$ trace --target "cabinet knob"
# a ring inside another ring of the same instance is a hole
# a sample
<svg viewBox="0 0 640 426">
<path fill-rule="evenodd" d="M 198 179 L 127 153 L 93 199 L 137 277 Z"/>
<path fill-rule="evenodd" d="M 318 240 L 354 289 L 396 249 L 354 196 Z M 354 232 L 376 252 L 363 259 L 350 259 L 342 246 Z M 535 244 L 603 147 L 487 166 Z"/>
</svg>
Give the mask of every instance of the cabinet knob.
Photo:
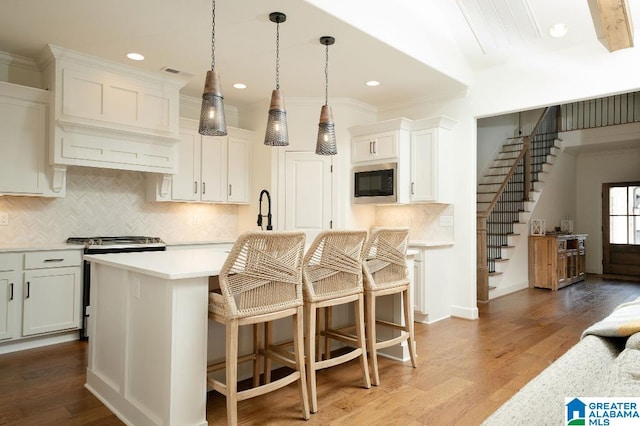
<svg viewBox="0 0 640 426">
<path fill-rule="evenodd" d="M 415 182 L 412 182 L 411 185 L 411 195 L 415 195 Z"/>
<path fill-rule="evenodd" d="M 231 184 L 227 185 L 229 186 L 229 190 L 228 195 L 231 196 L 232 194 L 232 186 Z"/>
<path fill-rule="evenodd" d="M 205 194 L 206 192 L 206 183 L 204 182 L 202 182 L 202 194 Z"/>
<path fill-rule="evenodd" d="M 194 194 L 197 194 L 198 192 L 198 183 L 196 182 L 194 182 Z"/>
</svg>

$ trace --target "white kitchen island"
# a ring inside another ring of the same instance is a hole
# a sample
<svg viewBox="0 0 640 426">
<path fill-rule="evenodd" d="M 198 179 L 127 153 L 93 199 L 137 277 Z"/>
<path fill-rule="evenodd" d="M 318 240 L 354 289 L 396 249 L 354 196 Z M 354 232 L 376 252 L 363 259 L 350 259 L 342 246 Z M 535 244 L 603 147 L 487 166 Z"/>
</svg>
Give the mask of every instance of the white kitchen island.
<svg viewBox="0 0 640 426">
<path fill-rule="evenodd" d="M 228 254 L 222 249 L 186 249 L 172 251 L 87 255 L 83 257 L 91 263 L 91 277 L 89 331 L 89 351 L 86 387 L 126 424 L 138 426 L 153 425 L 173 425 L 177 426 L 206 425 L 206 378 L 207 352 L 217 349 L 224 353 L 224 338 L 215 337 L 212 349 L 208 327 L 208 305 L 209 277 L 218 275 Z M 399 295 L 379 300 L 377 310 L 381 317 L 388 320 L 402 321 L 402 301 Z M 405 361 L 409 358 L 405 344 L 384 349 L 380 354 Z M 407 253 L 410 276 L 413 283 L 413 250 Z M 383 330 L 379 335 L 388 337 L 389 330 Z"/>
<path fill-rule="evenodd" d="M 227 256 L 225 252 L 213 249 L 192 249 L 176 251 L 85 255 L 85 259 L 91 262 L 91 276 L 89 336 L 89 351 L 86 387 L 126 424 L 138 426 L 149 425 L 206 425 L 206 382 L 208 311 L 208 277 L 217 275 Z"/>
</svg>

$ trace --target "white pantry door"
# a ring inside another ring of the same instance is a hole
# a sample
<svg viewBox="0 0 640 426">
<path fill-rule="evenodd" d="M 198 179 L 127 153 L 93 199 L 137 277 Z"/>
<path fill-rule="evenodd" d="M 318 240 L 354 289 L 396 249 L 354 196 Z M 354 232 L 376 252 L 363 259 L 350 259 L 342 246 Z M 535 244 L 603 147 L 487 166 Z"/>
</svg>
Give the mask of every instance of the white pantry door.
<svg viewBox="0 0 640 426">
<path fill-rule="evenodd" d="M 332 181 L 331 164 L 331 157 L 318 155 L 311 152 L 285 152 L 285 161 L 286 178 L 285 183 L 285 230 L 306 231 L 309 243 L 320 231 L 331 228 L 331 185 Z"/>
</svg>

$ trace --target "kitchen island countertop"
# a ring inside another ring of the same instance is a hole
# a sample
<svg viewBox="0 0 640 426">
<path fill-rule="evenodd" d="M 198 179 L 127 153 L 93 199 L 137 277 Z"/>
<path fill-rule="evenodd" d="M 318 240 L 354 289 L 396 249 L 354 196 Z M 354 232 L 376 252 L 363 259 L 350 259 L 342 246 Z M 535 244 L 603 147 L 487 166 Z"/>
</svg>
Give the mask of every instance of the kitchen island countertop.
<svg viewBox="0 0 640 426">
<path fill-rule="evenodd" d="M 87 255 L 83 256 L 85 260 L 135 272 L 158 278 L 173 280 L 177 279 L 205 277 L 217 275 L 228 254 L 227 252 L 214 249 L 184 249 L 186 250 L 128 253 L 122 253 Z"/>
</svg>

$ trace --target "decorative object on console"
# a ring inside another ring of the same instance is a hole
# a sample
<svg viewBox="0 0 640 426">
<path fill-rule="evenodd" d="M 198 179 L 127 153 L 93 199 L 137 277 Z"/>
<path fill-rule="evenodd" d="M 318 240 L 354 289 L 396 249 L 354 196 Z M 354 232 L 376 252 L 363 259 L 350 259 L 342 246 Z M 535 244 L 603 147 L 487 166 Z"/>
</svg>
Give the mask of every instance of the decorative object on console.
<svg viewBox="0 0 640 426">
<path fill-rule="evenodd" d="M 530 234 L 533 235 L 545 235 L 545 220 L 543 219 L 532 219 L 530 223 Z"/>
<path fill-rule="evenodd" d="M 284 97 L 279 85 L 279 31 L 280 23 L 286 21 L 286 14 L 279 12 L 272 12 L 269 16 L 270 21 L 275 22 L 277 26 L 276 35 L 276 89 L 272 91 L 272 95 L 270 105 L 264 144 L 271 146 L 285 146 L 289 145 L 285 106 L 284 103 Z"/>
<path fill-rule="evenodd" d="M 215 0 L 212 0 L 212 24 L 211 47 L 211 70 L 207 71 L 202 99 L 202 105 L 200 114 L 199 131 L 200 134 L 210 136 L 223 136 L 227 135 L 226 122 L 224 110 L 223 98 L 220 87 L 221 85 L 219 76 L 215 68 Z"/>
<path fill-rule="evenodd" d="M 573 232 L 573 220 L 567 219 L 563 220 L 561 220 L 561 225 L 560 227 L 562 232 L 570 234 Z"/>
<path fill-rule="evenodd" d="M 330 36 L 324 36 L 320 38 L 320 43 L 325 46 L 325 103 L 322 107 L 321 110 L 317 140 L 316 149 L 315 153 L 321 155 L 333 155 L 337 154 L 335 134 L 335 126 L 333 120 L 332 111 L 328 103 L 328 63 L 329 59 L 328 54 L 328 46 L 335 44 L 335 38 Z"/>
</svg>

